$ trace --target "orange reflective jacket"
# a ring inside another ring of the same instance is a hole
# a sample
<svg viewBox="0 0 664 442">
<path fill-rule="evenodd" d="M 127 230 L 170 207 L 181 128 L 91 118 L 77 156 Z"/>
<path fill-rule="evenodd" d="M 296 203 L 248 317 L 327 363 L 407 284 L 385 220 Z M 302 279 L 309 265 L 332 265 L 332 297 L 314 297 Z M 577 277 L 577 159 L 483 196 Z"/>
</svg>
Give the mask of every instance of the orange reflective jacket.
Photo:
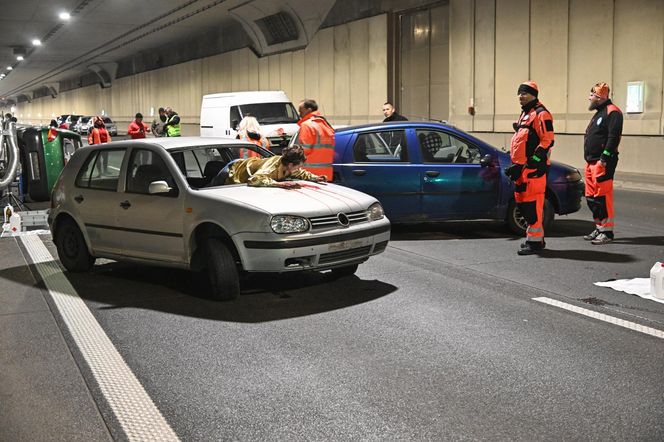
<svg viewBox="0 0 664 442">
<path fill-rule="evenodd" d="M 553 118 L 547 109 L 539 101 L 535 100 L 536 102 L 527 104 L 520 116 L 518 121 L 515 125 L 515 133 L 511 141 L 511 148 L 510 152 L 512 163 L 521 165 L 526 164 L 528 158 L 532 156 L 538 147 L 545 149 L 548 153 L 554 142 Z M 550 163 L 549 159 L 546 163 Z"/>
<path fill-rule="evenodd" d="M 314 111 L 301 118 L 297 123 L 300 127 L 298 137 L 295 142 L 303 147 L 307 159 L 304 168 L 317 175 L 326 177 L 330 183 L 333 178 L 333 166 L 335 139 L 334 130 L 324 117 L 318 111 Z"/>
<path fill-rule="evenodd" d="M 88 137 L 88 141 L 90 145 L 99 144 L 108 142 L 112 141 L 111 137 L 108 132 L 105 128 L 94 128 L 91 132 Z"/>
<path fill-rule="evenodd" d="M 258 139 L 252 138 L 247 135 L 238 134 L 237 137 L 241 140 L 250 142 L 254 144 L 267 150 L 270 150 L 271 145 L 269 140 L 262 136 Z M 259 153 L 249 149 L 240 149 L 239 156 L 240 154 L 240 158 L 261 157 Z"/>
</svg>

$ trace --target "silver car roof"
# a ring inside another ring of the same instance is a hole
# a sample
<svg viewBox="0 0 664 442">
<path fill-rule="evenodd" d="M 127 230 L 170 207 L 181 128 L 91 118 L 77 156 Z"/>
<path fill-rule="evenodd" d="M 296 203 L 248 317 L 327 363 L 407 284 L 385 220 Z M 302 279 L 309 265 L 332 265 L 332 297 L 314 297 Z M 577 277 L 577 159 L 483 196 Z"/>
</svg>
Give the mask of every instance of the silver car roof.
<svg viewBox="0 0 664 442">
<path fill-rule="evenodd" d="M 147 138 L 131 140 L 124 140 L 96 145 L 93 147 L 106 147 L 138 145 L 144 144 L 157 145 L 168 151 L 178 149 L 190 147 L 210 146 L 229 145 L 237 146 L 240 145 L 255 146 L 255 144 L 249 142 L 236 139 L 217 137 L 202 137 L 163 137 Z"/>
</svg>

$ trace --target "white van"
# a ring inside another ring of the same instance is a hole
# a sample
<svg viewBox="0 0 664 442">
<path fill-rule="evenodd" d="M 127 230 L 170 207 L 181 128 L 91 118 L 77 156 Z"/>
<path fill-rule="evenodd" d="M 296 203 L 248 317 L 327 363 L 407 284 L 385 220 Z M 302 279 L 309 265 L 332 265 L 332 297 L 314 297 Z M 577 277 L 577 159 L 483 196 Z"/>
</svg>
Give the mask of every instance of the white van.
<svg viewBox="0 0 664 442">
<path fill-rule="evenodd" d="M 287 145 L 291 137 L 298 129 L 297 123 L 299 116 L 297 111 L 288 97 L 283 91 L 248 91 L 242 92 L 222 93 L 203 95 L 200 118 L 200 135 L 204 137 L 226 137 L 235 138 L 237 134 L 237 126 L 244 116 L 250 115 L 257 118 L 264 136 L 269 139 L 274 153 L 280 153 L 281 148 Z"/>
</svg>

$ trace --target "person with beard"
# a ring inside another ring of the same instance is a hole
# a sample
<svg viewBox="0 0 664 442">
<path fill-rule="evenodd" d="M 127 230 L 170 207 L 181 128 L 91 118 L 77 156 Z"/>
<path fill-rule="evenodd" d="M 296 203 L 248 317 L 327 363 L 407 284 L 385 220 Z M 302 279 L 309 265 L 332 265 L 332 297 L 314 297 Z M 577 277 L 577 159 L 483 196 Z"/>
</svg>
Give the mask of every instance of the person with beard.
<svg viewBox="0 0 664 442">
<path fill-rule="evenodd" d="M 383 106 L 382 110 L 385 117 L 383 122 L 396 121 L 408 121 L 408 119 L 398 113 L 391 102 L 387 101 Z"/>
<path fill-rule="evenodd" d="M 246 115 L 240 122 L 238 126 L 238 131 L 237 138 L 241 140 L 250 142 L 267 150 L 270 150 L 270 143 L 268 139 L 262 135 L 258 121 L 254 116 Z M 262 156 L 257 152 L 247 149 L 242 149 L 240 154 L 241 158 L 256 157 Z"/>
<path fill-rule="evenodd" d="M 584 240 L 588 240 L 595 245 L 606 244 L 614 240 L 613 180 L 618 161 L 618 147 L 621 139 L 623 124 L 623 116 L 621 111 L 609 98 L 610 87 L 603 81 L 594 85 L 591 89 L 589 99 L 589 110 L 596 110 L 595 114 L 591 119 L 584 136 L 585 179 L 585 195 L 588 206 L 592 212 L 596 228 L 589 234 L 584 236 Z"/>
<path fill-rule="evenodd" d="M 546 186 L 546 176 L 550 160 L 550 150 L 554 143 L 553 119 L 550 113 L 538 99 L 538 85 L 532 81 L 527 81 L 519 85 L 517 95 L 522 111 L 517 122 L 513 124 L 515 133 L 511 141 L 510 155 L 512 164 L 505 169 L 505 173 L 515 184 L 515 201 L 520 212 L 527 222 L 526 239 L 517 252 L 520 256 L 534 254 L 545 248 L 543 221 L 543 214 Z"/>
</svg>

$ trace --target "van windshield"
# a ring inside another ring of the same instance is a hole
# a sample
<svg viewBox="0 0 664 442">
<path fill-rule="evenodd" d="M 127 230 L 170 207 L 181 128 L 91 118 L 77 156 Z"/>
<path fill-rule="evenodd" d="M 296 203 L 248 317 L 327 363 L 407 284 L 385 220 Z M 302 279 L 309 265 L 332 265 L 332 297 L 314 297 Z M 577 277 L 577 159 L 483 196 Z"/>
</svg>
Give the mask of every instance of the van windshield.
<svg viewBox="0 0 664 442">
<path fill-rule="evenodd" d="M 260 124 L 274 124 L 297 123 L 299 117 L 292 103 L 287 102 L 285 103 L 266 103 L 248 104 L 239 106 L 242 118 L 248 115 L 255 116 Z"/>
</svg>

